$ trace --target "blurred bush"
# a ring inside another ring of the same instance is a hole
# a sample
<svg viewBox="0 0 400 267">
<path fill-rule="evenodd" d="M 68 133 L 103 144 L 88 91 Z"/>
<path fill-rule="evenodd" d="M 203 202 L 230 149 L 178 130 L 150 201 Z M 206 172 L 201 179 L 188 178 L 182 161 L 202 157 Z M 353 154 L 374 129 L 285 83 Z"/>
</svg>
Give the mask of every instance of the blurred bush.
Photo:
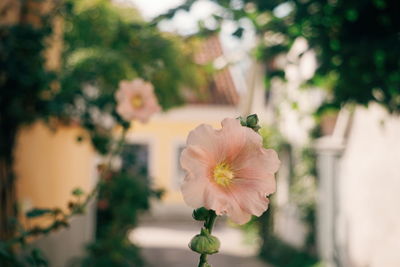
<svg viewBox="0 0 400 267">
<path fill-rule="evenodd" d="M 140 213 L 149 209 L 149 201 L 150 197 L 160 197 L 160 192 L 151 190 L 148 183 L 148 178 L 139 174 L 133 176 L 125 171 L 118 173 L 109 173 L 101 185 L 98 198 L 97 207 L 97 219 L 96 240 L 87 246 L 86 256 L 82 259 L 76 260 L 73 266 L 94 266 L 98 267 L 115 266 L 143 266 L 143 262 L 139 252 L 139 248 L 132 243 L 129 239 L 129 233 L 137 224 L 138 217 Z"/>
<path fill-rule="evenodd" d="M 119 81 L 140 77 L 151 82 L 154 86 L 157 97 L 161 106 L 165 109 L 184 103 L 181 92 L 182 87 L 196 89 L 203 81 L 199 66 L 192 62 L 192 51 L 180 37 L 159 32 L 157 28 L 142 20 L 137 10 L 129 6 L 119 6 L 105 0 L 90 0 L 86 1 L 68 0 L 66 4 L 66 11 L 64 15 L 64 39 L 63 66 L 61 72 L 61 89 L 55 96 L 51 104 L 53 114 L 57 114 L 61 117 L 75 118 L 89 131 L 95 147 L 102 153 L 106 153 L 109 145 L 109 125 L 104 125 L 105 121 L 115 120 L 122 123 L 114 108 L 115 104 L 114 93 L 118 87 Z"/>
<path fill-rule="evenodd" d="M 400 8 L 399 2 L 391 0 L 343 1 L 339 0 L 327 1 L 322 0 L 302 1 L 294 1 L 278 0 L 276 1 L 247 1 L 256 4 L 256 12 L 245 12 L 245 16 L 250 17 L 256 26 L 258 32 L 264 36 L 265 40 L 260 45 L 262 59 L 271 62 L 277 54 L 289 51 L 295 39 L 301 37 L 308 41 L 310 48 L 316 51 L 319 66 L 315 75 L 309 82 L 330 90 L 334 97 L 332 103 L 339 105 L 344 102 L 354 102 L 367 105 L 371 100 L 382 104 L 390 111 L 400 111 L 400 63 L 398 59 L 400 55 L 398 34 L 400 30 L 400 22 L 397 17 L 397 12 Z M 259 20 L 261 16 L 267 17 L 265 20 Z"/>
</svg>

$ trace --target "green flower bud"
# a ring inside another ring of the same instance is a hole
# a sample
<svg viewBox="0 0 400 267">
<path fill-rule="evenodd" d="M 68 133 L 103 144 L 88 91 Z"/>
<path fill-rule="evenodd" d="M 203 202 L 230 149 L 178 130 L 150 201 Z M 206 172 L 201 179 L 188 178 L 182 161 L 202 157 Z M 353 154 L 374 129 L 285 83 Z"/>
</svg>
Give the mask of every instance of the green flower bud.
<svg viewBox="0 0 400 267">
<path fill-rule="evenodd" d="M 256 114 L 252 114 L 252 115 L 247 116 L 246 121 L 246 123 L 248 127 L 252 128 L 258 124 L 259 120 L 257 115 Z"/>
<path fill-rule="evenodd" d="M 195 220 L 200 221 L 204 221 L 208 218 L 209 214 L 209 210 L 205 209 L 207 208 L 202 207 L 201 208 L 195 209 L 192 214 L 192 216 Z"/>
<path fill-rule="evenodd" d="M 256 132 L 261 128 L 258 124 L 259 120 L 257 115 L 256 114 L 252 114 L 252 115 L 247 116 L 246 121 L 246 126 L 252 129 Z"/>
<path fill-rule="evenodd" d="M 207 229 L 203 228 L 201 230 L 201 234 L 194 236 L 189 244 L 189 248 L 194 251 L 200 254 L 213 254 L 219 252 L 220 242 L 217 237 L 210 235 L 209 231 Z"/>
<path fill-rule="evenodd" d="M 243 117 L 239 116 L 241 117 L 236 118 L 239 119 L 241 125 L 246 127 L 247 125 L 246 121 Z"/>
</svg>

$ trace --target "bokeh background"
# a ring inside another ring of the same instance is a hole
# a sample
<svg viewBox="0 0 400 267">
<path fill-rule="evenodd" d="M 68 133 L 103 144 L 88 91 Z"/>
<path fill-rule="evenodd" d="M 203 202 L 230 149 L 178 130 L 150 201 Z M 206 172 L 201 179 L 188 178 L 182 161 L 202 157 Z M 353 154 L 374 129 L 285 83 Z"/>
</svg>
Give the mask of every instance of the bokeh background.
<svg viewBox="0 0 400 267">
<path fill-rule="evenodd" d="M 206 123 L 218 128 L 222 119 L 257 114 L 265 147 L 276 149 L 282 162 L 277 178 L 277 192 L 271 196 L 271 204 L 267 212 L 241 227 L 223 217 L 218 220 L 214 233 L 222 242 L 220 253 L 209 258 L 212 266 L 284 267 L 399 267 L 400 263 L 400 119 L 400 3 L 394 0 L 80 0 L 1 0 L 0 8 L 0 266 L 197 266 L 198 255 L 188 249 L 188 241 L 200 231 L 201 224 L 191 218 L 192 210 L 184 204 L 179 188 L 184 173 L 179 164 L 179 157 L 189 132 L 200 124 Z M 153 116 L 148 123 L 124 122 L 116 112 L 114 95 L 120 81 L 141 78 L 152 83 L 163 111 Z M 121 132 L 127 134 L 123 144 L 118 141 Z"/>
</svg>

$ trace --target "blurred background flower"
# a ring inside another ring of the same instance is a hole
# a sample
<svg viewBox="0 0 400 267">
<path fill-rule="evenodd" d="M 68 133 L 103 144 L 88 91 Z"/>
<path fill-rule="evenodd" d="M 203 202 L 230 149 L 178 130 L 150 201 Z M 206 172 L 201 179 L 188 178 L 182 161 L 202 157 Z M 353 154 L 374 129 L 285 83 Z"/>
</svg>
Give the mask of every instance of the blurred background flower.
<svg viewBox="0 0 400 267">
<path fill-rule="evenodd" d="M 137 119 L 143 123 L 145 123 L 151 118 L 149 117 L 160 110 L 160 106 L 158 104 L 156 96 L 154 94 L 154 90 L 153 86 L 149 83 L 147 83 L 140 79 L 136 79 L 132 81 L 121 81 L 118 91 L 114 94 L 117 101 L 117 105 L 116 110 L 119 114 L 124 120 L 129 121 Z"/>
</svg>

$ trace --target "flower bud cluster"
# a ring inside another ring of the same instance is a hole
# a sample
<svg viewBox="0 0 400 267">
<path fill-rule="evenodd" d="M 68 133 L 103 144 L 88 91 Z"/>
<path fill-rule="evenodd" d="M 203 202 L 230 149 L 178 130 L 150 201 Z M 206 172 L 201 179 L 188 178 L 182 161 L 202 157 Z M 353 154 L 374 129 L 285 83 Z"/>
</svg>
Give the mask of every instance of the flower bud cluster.
<svg viewBox="0 0 400 267">
<path fill-rule="evenodd" d="M 242 117 L 237 118 L 239 119 L 242 126 L 248 127 L 252 129 L 256 132 L 261 128 L 258 124 L 259 120 L 257 115 L 256 114 L 252 114 L 246 117 L 248 118 L 245 119 Z"/>
</svg>

